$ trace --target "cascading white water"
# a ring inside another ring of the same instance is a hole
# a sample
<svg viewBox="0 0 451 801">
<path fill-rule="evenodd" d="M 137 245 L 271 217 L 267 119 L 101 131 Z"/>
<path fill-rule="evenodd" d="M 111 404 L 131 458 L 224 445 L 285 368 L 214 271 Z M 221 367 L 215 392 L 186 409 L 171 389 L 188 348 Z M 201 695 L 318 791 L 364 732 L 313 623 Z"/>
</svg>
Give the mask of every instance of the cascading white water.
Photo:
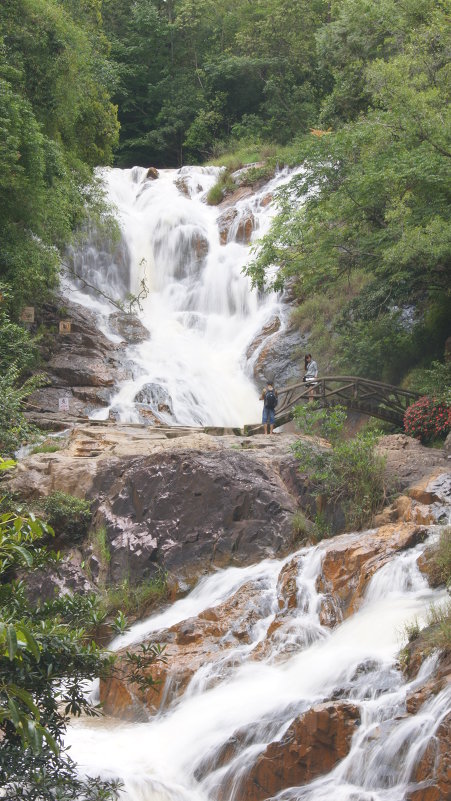
<svg viewBox="0 0 451 801">
<path fill-rule="evenodd" d="M 298 633 L 291 653 L 286 654 L 283 643 L 273 639 L 273 652 L 262 661 L 252 660 L 252 653 L 265 634 L 278 609 L 276 585 L 284 561 L 269 560 L 248 568 L 225 570 L 203 580 L 188 597 L 175 603 L 170 609 L 136 625 L 131 632 L 113 643 L 114 649 L 144 639 L 148 633 L 177 623 L 225 600 L 250 579 L 260 587 L 259 619 L 251 625 L 251 644 L 239 644 L 222 663 L 202 666 L 181 698 L 147 723 L 125 724 L 106 720 L 78 721 L 71 726 L 68 737 L 72 755 L 85 773 L 123 781 L 123 797 L 129 801 L 216 801 L 219 786 L 226 801 L 246 801 L 240 793 L 240 780 L 267 743 L 281 737 L 294 717 L 318 702 L 337 696 L 347 698 L 360 707 L 362 723 L 354 737 L 349 755 L 330 773 L 306 786 L 284 790 L 276 799 L 284 801 L 403 801 L 413 765 L 451 706 L 451 687 L 423 706 L 416 716 L 403 717 L 406 695 L 433 670 L 434 656 L 423 665 L 420 676 L 408 686 L 396 666 L 396 655 L 403 643 L 405 622 L 416 618 L 421 624 L 431 602 L 440 600 L 445 593 L 431 590 L 415 564 L 424 544 L 397 556 L 371 578 L 361 610 L 331 631 L 321 625 L 317 614 L 319 598 L 315 586 L 325 542 L 315 547 L 302 550 L 297 585 L 298 606 L 293 612 L 290 631 Z M 239 753 L 226 766 L 214 768 L 213 757 L 237 730 L 248 731 Z"/>
<path fill-rule="evenodd" d="M 275 208 L 267 203 L 268 195 L 290 178 L 289 171 L 281 172 L 258 193 L 235 204 L 236 213 L 228 241 L 221 245 L 217 222 L 220 211 L 205 204 L 206 193 L 218 179 L 220 168 L 184 168 L 180 171 L 163 169 L 156 180 L 147 180 L 147 169 L 137 167 L 128 170 L 110 169 L 101 172 L 108 199 L 116 210 L 122 233 L 120 246 L 108 244 L 93 231 L 87 244 L 71 255 L 75 272 L 110 297 L 123 296 L 126 290 L 137 295 L 143 278 L 150 292 L 142 302 L 141 320 L 149 332 L 149 340 L 129 347 L 127 355 L 134 377 L 123 382 L 109 409 L 95 413 L 96 418 L 106 417 L 110 410 L 122 421 L 136 422 L 140 420 L 135 400 L 143 397 L 162 422 L 198 425 L 238 425 L 259 420 L 258 393 L 252 379 L 252 365 L 246 357 L 247 348 L 268 321 L 276 315 L 284 322 L 287 312 L 275 293 L 259 297 L 241 270 L 251 257 L 249 245 L 235 241 L 237 226 L 252 214 L 255 240 L 267 231 Z M 115 309 L 68 281 L 65 290 L 71 298 L 95 309 L 104 332 L 108 334 L 108 314 Z M 258 347 L 253 353 L 254 361 L 258 354 Z"/>
</svg>

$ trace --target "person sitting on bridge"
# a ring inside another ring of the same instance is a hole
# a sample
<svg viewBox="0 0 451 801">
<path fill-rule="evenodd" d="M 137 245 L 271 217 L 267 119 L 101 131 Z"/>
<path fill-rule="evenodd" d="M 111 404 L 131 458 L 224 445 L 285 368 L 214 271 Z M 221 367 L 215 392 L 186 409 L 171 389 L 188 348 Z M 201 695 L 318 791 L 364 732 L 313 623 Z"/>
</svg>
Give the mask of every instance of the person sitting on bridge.
<svg viewBox="0 0 451 801">
<path fill-rule="evenodd" d="M 264 433 L 268 435 L 268 424 L 269 426 L 269 433 L 272 434 L 275 420 L 275 411 L 278 401 L 278 396 L 276 391 L 272 382 L 268 380 L 266 388 L 264 388 L 259 399 L 264 401 L 262 417 L 262 422 L 264 426 Z"/>
<path fill-rule="evenodd" d="M 316 361 L 313 360 L 311 354 L 306 354 L 305 359 L 305 373 L 303 379 L 304 382 L 308 382 L 313 381 L 317 378 L 318 374 L 318 369 Z"/>
<path fill-rule="evenodd" d="M 311 354 L 306 354 L 305 359 L 305 373 L 303 377 L 303 381 L 312 385 L 312 389 L 309 393 L 309 398 L 313 400 L 313 384 L 317 378 L 318 374 L 318 369 L 316 361 L 313 360 Z"/>
</svg>

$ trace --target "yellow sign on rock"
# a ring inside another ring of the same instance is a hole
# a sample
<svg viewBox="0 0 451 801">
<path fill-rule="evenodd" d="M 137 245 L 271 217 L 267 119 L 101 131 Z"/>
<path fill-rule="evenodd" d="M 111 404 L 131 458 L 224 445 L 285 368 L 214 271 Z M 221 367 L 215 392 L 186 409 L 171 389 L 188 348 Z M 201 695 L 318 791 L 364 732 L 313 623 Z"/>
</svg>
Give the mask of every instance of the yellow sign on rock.
<svg viewBox="0 0 451 801">
<path fill-rule="evenodd" d="M 62 334 L 70 334 L 71 332 L 71 322 L 66 320 L 67 321 L 60 321 L 59 324 L 59 333 Z"/>
<path fill-rule="evenodd" d="M 29 323 L 34 323 L 35 317 L 35 311 L 34 307 L 24 307 L 21 314 L 20 318 L 22 322 Z"/>
</svg>

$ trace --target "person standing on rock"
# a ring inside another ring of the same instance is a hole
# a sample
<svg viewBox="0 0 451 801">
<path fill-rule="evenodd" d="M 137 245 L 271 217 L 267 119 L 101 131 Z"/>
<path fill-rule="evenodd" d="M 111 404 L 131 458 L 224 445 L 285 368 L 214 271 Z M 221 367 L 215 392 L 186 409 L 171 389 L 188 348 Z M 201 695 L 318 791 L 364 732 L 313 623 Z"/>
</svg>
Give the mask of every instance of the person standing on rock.
<svg viewBox="0 0 451 801">
<path fill-rule="evenodd" d="M 275 420 L 275 411 L 278 401 L 278 395 L 271 381 L 268 381 L 266 386 L 261 393 L 260 400 L 263 400 L 263 405 L 262 422 L 264 426 L 264 433 L 268 435 L 268 425 L 269 427 L 269 433 L 272 434 Z"/>
</svg>

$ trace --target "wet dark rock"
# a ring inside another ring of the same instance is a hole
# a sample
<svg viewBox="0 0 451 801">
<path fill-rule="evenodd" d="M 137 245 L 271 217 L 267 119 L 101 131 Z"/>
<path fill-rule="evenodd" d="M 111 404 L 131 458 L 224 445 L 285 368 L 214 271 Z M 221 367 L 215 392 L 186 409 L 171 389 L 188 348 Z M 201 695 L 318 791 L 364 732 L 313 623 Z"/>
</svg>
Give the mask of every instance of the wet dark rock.
<svg viewBox="0 0 451 801">
<path fill-rule="evenodd" d="M 64 306 L 45 306 L 39 321 L 45 325 L 44 352 L 48 385 L 35 391 L 28 400 L 29 415 L 36 423 L 45 425 L 46 420 L 50 415 L 57 428 L 59 420 L 88 415 L 97 408 L 107 405 L 117 382 L 125 377 L 126 372 L 122 366 L 124 349 L 112 342 L 98 329 L 95 315 L 87 309 L 64 299 Z M 59 323 L 62 318 L 70 323 L 70 332 L 66 334 L 59 334 Z M 69 411 L 59 411 L 59 399 L 69 397 Z"/>
<path fill-rule="evenodd" d="M 178 451 L 123 463 L 119 482 L 110 469 L 97 473 L 93 494 L 104 498 L 97 509 L 96 524 L 106 526 L 111 549 L 110 577 L 112 581 L 120 580 L 128 570 L 131 581 L 137 581 L 153 573 L 160 566 L 181 578 L 206 573 L 216 566 L 249 564 L 265 557 L 287 552 L 291 539 L 291 517 L 297 504 L 270 467 L 239 452 L 225 451 L 219 453 Z"/>
<path fill-rule="evenodd" d="M 61 595 L 85 594 L 96 590 L 95 586 L 87 577 L 82 567 L 82 557 L 80 551 L 73 549 L 66 553 L 62 561 L 56 565 L 49 565 L 26 573 L 26 591 L 29 598 L 34 602 L 44 602 Z"/>
<path fill-rule="evenodd" d="M 296 382 L 301 380 L 301 357 L 307 346 L 308 339 L 297 328 L 280 329 L 272 336 L 268 337 L 268 341 L 263 341 L 262 347 L 258 350 L 253 369 L 254 376 L 258 383 L 264 384 L 269 377 L 280 387 Z"/>
<path fill-rule="evenodd" d="M 178 190 L 186 197 L 190 198 L 191 195 L 187 176 L 186 178 L 181 176 L 174 182 Z"/>
<path fill-rule="evenodd" d="M 173 414 L 172 400 L 167 390 L 159 384 L 150 382 L 144 385 L 135 396 L 135 402 L 141 404 L 147 404 L 150 406 L 156 411 L 168 414 Z"/>
<path fill-rule="evenodd" d="M 135 315 L 122 312 L 114 312 L 109 318 L 109 324 L 112 330 L 124 339 L 128 343 L 137 343 L 148 340 L 151 337 L 149 331 Z"/>
<path fill-rule="evenodd" d="M 154 167 L 149 167 L 146 174 L 146 178 L 151 180 L 155 180 L 159 178 L 159 171 Z"/>
</svg>

